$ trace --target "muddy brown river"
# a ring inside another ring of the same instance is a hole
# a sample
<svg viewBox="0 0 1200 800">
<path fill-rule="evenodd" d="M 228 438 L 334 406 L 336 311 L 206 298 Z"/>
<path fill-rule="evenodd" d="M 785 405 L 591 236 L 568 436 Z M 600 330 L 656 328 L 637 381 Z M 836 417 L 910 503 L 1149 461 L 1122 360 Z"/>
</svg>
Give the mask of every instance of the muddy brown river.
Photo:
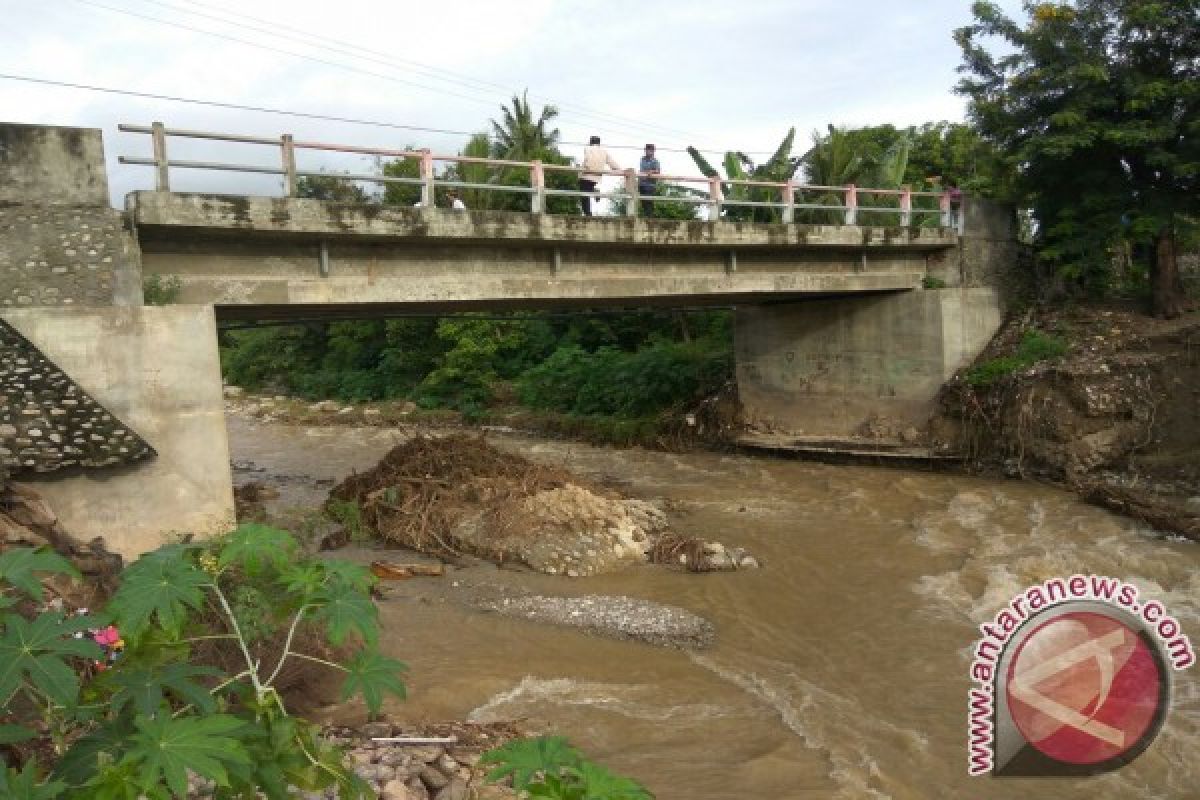
<svg viewBox="0 0 1200 800">
<path fill-rule="evenodd" d="M 592 476 L 617 478 L 630 496 L 668 501 L 675 530 L 749 549 L 765 566 L 759 571 L 689 575 L 650 566 L 615 575 L 572 579 L 491 569 L 497 577 L 544 594 L 623 594 L 684 607 L 713 621 L 718 634 L 713 648 L 691 653 L 608 639 L 472 610 L 453 602 L 406 599 L 382 603 L 386 650 L 409 664 L 409 699 L 391 709 L 400 720 L 520 718 L 568 736 L 593 757 L 644 782 L 662 800 L 755 798 L 1200 798 L 1200 666 L 1175 675 L 1172 706 L 1160 736 L 1140 758 L 1117 772 L 1090 778 L 1052 779 L 968 778 L 965 741 L 968 658 L 978 627 L 1027 584 L 1080 572 L 1124 577 L 1169 608 L 1195 643 L 1200 641 L 1200 546 L 1154 538 L 1137 526 L 1053 489 L 1029 484 L 907 470 L 829 465 L 737 455 L 609 449 L 507 434 L 490 436 L 494 444 Z M 337 479 L 372 465 L 404 433 L 376 428 L 300 428 L 233 417 L 228 427 L 235 461 L 251 461 L 266 472 L 234 475 L 281 484 L 280 505 L 314 506 L 326 492 L 288 474 Z"/>
</svg>

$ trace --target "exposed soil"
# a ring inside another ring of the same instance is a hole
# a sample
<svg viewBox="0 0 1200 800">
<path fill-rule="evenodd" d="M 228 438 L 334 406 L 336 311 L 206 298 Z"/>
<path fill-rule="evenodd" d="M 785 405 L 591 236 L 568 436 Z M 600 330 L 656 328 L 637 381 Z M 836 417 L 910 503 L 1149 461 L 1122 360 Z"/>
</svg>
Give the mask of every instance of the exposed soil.
<svg viewBox="0 0 1200 800">
<path fill-rule="evenodd" d="M 49 547 L 72 563 L 82 576 L 83 581 L 75 581 L 65 576 L 46 576 L 42 582 L 52 598 L 58 598 L 65 608 L 95 607 L 102 604 L 115 588 L 115 578 L 122 568 L 121 556 L 107 550 L 103 540 L 98 538 L 86 543 L 79 540 L 64 529 L 55 513 L 35 489 L 25 484 L 3 482 L 0 486 L 0 553 L 12 547 Z"/>
<path fill-rule="evenodd" d="M 1160 320 L 1119 308 L 1075 308 L 1031 311 L 1010 319 L 975 364 L 982 364 L 1013 353 L 1026 331 L 1035 330 L 1062 338 L 1070 344 L 1065 355 L 1005 375 L 984 386 L 971 385 L 965 371 L 945 386 L 931 428 L 935 449 L 965 451 L 975 469 L 1057 482 L 1079 490 L 1086 499 L 1131 515 L 1165 531 L 1194 537 L 1200 518 L 1186 500 L 1200 493 L 1200 313 L 1191 313 L 1173 320 Z"/>
</svg>

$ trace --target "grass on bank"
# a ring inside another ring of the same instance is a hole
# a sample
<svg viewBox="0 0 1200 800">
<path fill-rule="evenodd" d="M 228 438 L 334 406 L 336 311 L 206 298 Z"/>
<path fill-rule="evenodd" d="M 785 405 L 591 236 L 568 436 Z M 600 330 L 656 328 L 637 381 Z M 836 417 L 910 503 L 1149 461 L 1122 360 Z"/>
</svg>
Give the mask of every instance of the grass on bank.
<svg viewBox="0 0 1200 800">
<path fill-rule="evenodd" d="M 1012 355 L 995 358 L 976 365 L 967 372 L 966 379 L 969 384 L 976 387 L 983 387 L 991 385 L 1000 379 L 1043 361 L 1055 359 L 1065 354 L 1068 348 L 1066 340 L 1060 337 L 1034 329 L 1025 331 L 1015 351 Z"/>
</svg>

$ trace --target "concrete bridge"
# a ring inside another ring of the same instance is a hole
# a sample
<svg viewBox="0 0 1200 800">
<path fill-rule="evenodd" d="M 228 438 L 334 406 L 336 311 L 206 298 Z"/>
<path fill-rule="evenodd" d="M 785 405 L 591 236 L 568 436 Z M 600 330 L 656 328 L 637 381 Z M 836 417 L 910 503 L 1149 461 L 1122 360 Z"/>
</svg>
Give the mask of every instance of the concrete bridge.
<svg viewBox="0 0 1200 800">
<path fill-rule="evenodd" d="M 128 217 L 137 233 L 144 273 L 179 278 L 183 302 L 214 304 L 222 317 L 257 317 L 351 311 L 357 307 L 453 310 L 578 306 L 699 305 L 780 302 L 847 293 L 912 290 L 956 255 L 957 235 L 949 229 L 795 225 L 536 215 L 509 212 L 350 206 L 299 198 L 235 197 L 136 191 L 127 198 Z"/>
<path fill-rule="evenodd" d="M 170 167 L 232 169 L 238 165 L 169 161 L 166 135 L 220 136 L 153 128 L 155 159 L 122 159 L 155 166 L 157 190 L 130 193 L 124 214 L 109 208 L 99 131 L 0 124 L 0 316 L 145 442 L 157 457 L 96 476 L 57 473 L 45 487 L 69 526 L 84 535 L 103 535 L 126 553 L 149 547 L 168 528 L 219 529 L 231 521 L 230 482 L 214 318 L 337 317 L 408 310 L 734 305 L 737 380 L 746 418 L 761 428 L 810 437 L 855 437 L 863 426 L 896 432 L 923 427 L 939 385 L 985 345 L 1001 320 L 1000 280 L 1016 255 L 1011 213 L 968 199 L 957 225 L 916 226 L 921 213 L 939 223 L 952 223 L 944 196 L 921 211 L 910 192 L 838 187 L 837 204 L 807 202 L 826 187 L 756 184 L 755 191 L 779 192 L 777 200 L 748 202 L 780 210 L 775 225 L 731 221 L 720 216 L 728 182 L 682 177 L 708 184 L 709 221 L 639 219 L 633 202 L 629 216 L 587 218 L 536 213 L 449 210 L 431 207 L 438 181 L 430 152 L 391 154 L 421 160 L 419 184 L 425 208 L 347 205 L 295 197 L 295 148 L 361 150 L 270 139 L 283 152 L 280 168 L 248 168 L 282 175 L 285 197 L 200 195 L 168 191 Z M 5 443 L 7 468 L 22 475 L 60 459 L 19 431 Z M 141 305 L 141 281 L 150 274 L 179 278 L 182 304 L 152 309 Z M 896 225 L 808 225 L 795 222 L 798 209 L 834 210 L 845 223 L 894 214 Z M 545 209 L 545 196 L 581 194 L 544 185 L 544 165 L 528 164 L 533 211 Z M 863 207 L 858 198 L 891 195 L 895 203 Z M 636 186 L 636 175 L 622 173 L 626 186 Z M 14 371 L 20 354 L 7 353 Z"/>
</svg>

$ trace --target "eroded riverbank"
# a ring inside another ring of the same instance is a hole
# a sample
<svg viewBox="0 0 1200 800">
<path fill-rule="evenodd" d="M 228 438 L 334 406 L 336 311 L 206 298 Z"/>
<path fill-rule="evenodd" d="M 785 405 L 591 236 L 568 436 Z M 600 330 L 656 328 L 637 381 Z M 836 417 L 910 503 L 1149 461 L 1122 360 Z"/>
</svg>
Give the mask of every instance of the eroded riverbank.
<svg viewBox="0 0 1200 800">
<path fill-rule="evenodd" d="M 1148 753 L 1120 772 L 1082 782 L 968 780 L 964 745 L 967 656 L 977 626 L 1026 583 L 1078 571 L 1120 575 L 1162 599 L 1195 639 L 1200 622 L 1200 549 L 1191 544 L 1153 539 L 1129 523 L 1056 490 L 1010 481 L 720 455 L 617 450 L 513 436 L 492 436 L 495 444 L 599 480 L 614 480 L 633 496 L 664 502 L 681 532 L 747 548 L 762 559 L 762 571 L 692 575 L 650 567 L 576 580 L 484 566 L 405 586 L 404 595 L 381 604 L 390 653 L 410 663 L 410 700 L 391 709 L 400 720 L 521 718 L 568 735 L 598 759 L 642 780 L 662 798 L 803 797 L 1030 797 L 1041 789 L 1058 797 L 1185 796 L 1200 780 L 1193 754 L 1200 745 L 1200 685 L 1190 673 L 1180 675 L 1166 728 Z M 543 595 L 620 594 L 682 607 L 713 621 L 717 641 L 703 653 L 663 649 L 481 612 L 456 596 L 481 580 Z M 404 433 L 384 427 L 293 427 L 232 416 L 228 424 L 234 458 L 265 470 L 236 475 L 279 485 L 275 506 L 316 507 L 328 492 L 328 482 L 373 465 Z"/>
</svg>

